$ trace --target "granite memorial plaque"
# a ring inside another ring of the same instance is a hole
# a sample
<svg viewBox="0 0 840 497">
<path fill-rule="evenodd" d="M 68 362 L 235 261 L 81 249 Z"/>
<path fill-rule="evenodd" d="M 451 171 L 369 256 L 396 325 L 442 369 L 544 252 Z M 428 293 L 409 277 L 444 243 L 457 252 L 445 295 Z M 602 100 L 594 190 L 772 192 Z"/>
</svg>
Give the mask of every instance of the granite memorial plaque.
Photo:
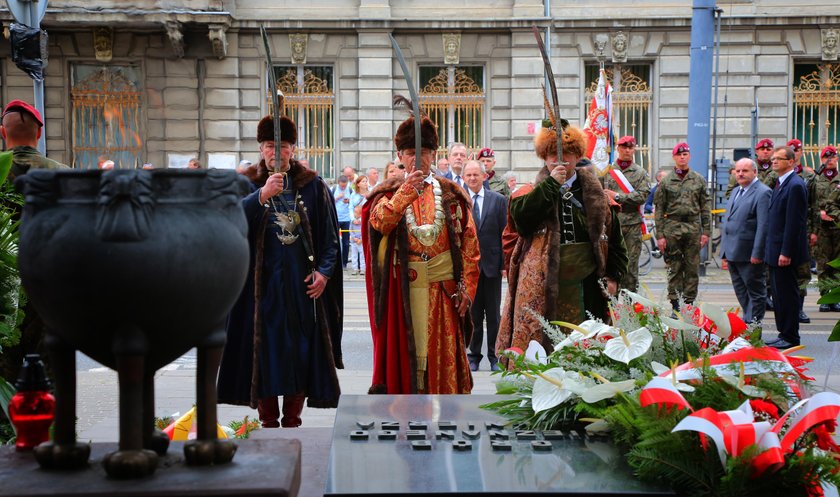
<svg viewBox="0 0 840 497">
<path fill-rule="evenodd" d="M 348 496 L 383 495 L 410 495 L 414 497 L 427 495 L 454 494 L 470 496 L 523 496 L 553 494 L 584 496 L 628 495 L 635 496 L 675 495 L 667 488 L 643 483 L 635 479 L 616 448 L 607 441 L 590 439 L 573 432 L 512 430 L 498 414 L 478 408 L 482 404 L 497 400 L 499 396 L 443 395 L 381 395 L 353 396 L 343 395 L 336 416 L 328 466 L 325 495 Z M 361 425 L 369 426 L 370 437 L 362 439 L 354 435 Z M 423 439 L 418 439 L 424 425 L 432 431 Z M 444 426 L 453 436 L 443 436 Z"/>
</svg>

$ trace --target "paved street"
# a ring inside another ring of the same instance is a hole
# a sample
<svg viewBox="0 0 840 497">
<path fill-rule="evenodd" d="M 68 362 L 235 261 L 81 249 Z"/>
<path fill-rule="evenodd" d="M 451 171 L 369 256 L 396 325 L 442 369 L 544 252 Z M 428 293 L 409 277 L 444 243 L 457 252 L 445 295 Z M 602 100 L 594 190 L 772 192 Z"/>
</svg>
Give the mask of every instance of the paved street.
<svg viewBox="0 0 840 497">
<path fill-rule="evenodd" d="M 78 432 L 82 440 L 99 441 L 116 441 L 118 434 L 117 385 L 115 373 L 80 354 L 77 362 L 78 374 Z M 338 372 L 343 394 L 365 394 L 369 385 L 372 360 L 372 350 L 364 284 L 361 277 L 348 276 L 345 285 L 345 324 L 343 346 L 346 369 Z M 157 373 L 156 380 L 156 412 L 159 416 L 183 413 L 191 408 L 195 400 L 195 351 L 193 350 Z M 818 313 L 816 304 L 817 291 L 810 291 L 806 301 L 806 311 L 812 319 L 811 324 L 802 325 L 802 342 L 808 348 L 802 353 L 816 358 L 810 371 L 817 379 L 817 385 L 822 388 L 834 346 L 825 342 L 833 326 L 840 317 L 840 313 Z M 712 266 L 701 280 L 699 301 L 716 304 L 726 308 L 738 305 L 726 272 Z M 303 414 L 304 426 L 311 427 L 333 426 L 335 410 L 306 409 Z M 665 273 L 658 259 L 656 268 L 643 279 L 656 299 L 665 301 Z M 485 359 L 481 366 L 482 370 L 474 374 L 476 386 L 472 393 L 494 393 L 493 379 L 488 371 L 489 365 Z M 225 424 L 232 420 L 256 415 L 255 411 L 245 407 L 219 406 L 219 421 Z M 840 390 L 840 367 L 833 370 L 827 386 L 836 391 Z M 775 337 L 773 314 L 769 312 L 766 321 L 766 336 Z"/>
</svg>

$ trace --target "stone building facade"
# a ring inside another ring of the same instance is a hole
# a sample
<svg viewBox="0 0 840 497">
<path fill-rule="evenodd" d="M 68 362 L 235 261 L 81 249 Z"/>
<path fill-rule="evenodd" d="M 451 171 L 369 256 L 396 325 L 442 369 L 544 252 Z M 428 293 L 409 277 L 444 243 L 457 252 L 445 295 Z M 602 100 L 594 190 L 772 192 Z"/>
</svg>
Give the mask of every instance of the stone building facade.
<svg viewBox="0 0 840 497">
<path fill-rule="evenodd" d="M 49 60 L 44 82 L 48 155 L 76 167 L 94 167 L 97 155 L 116 156 L 120 167 L 181 165 L 192 155 L 211 166 L 231 167 L 242 159 L 257 160 L 256 122 L 268 112 L 267 68 L 259 27 L 266 26 L 278 77 L 285 83 L 286 111 L 299 119 L 300 149 L 327 178 L 344 165 L 381 168 L 394 154 L 391 136 L 404 114 L 391 108 L 393 94 L 408 92 L 388 37 L 391 33 L 402 47 L 423 104 L 441 126 L 441 141 L 464 140 L 474 149 L 487 145 L 496 150 L 498 169 L 520 171 L 520 181 L 527 181 L 540 165 L 532 151 L 532 137 L 543 116 L 543 69 L 531 27 L 551 28 L 550 50 L 564 118 L 582 126 L 590 87 L 597 76 L 600 55 L 623 103 L 618 120 L 621 134 L 634 134 L 643 145 L 639 158 L 651 171 L 671 165 L 670 148 L 685 138 L 687 123 L 691 1 L 653 0 L 644 3 L 601 0 L 461 0 L 446 2 L 416 2 L 408 0 L 177 0 L 122 1 L 51 0 L 42 25 L 49 31 Z M 840 101 L 837 47 L 840 19 L 833 0 L 815 0 L 793 5 L 770 0 L 732 0 L 720 3 L 722 14 L 716 156 L 732 157 L 733 149 L 750 147 L 751 117 L 757 103 L 759 135 L 781 142 L 796 134 L 813 150 L 840 141 Z M 13 65 L 8 43 L 0 48 L 0 98 L 5 102 L 15 98 L 32 99 L 32 81 Z M 12 16 L 0 8 L 0 19 L 7 28 Z"/>
</svg>

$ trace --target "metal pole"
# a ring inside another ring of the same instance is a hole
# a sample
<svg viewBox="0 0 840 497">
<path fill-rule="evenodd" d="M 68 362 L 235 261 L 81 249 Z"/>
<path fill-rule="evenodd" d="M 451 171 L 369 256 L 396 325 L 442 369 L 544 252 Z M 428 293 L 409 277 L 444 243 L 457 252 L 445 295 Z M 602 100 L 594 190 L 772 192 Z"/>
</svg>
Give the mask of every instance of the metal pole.
<svg viewBox="0 0 840 497">
<path fill-rule="evenodd" d="M 715 0 L 693 0 L 693 6 L 690 54 L 689 94 L 688 111 L 688 143 L 692 151 L 690 159 L 690 168 L 705 178 L 709 178 L 709 157 L 712 86 L 711 80 L 713 67 L 712 54 L 714 43 L 714 30 Z M 708 258 L 708 245 L 706 250 L 701 250 L 700 274 L 705 276 L 705 263 Z M 708 230 L 711 234 L 711 226 L 707 226 Z M 700 206 L 705 209 L 711 206 Z"/>
<path fill-rule="evenodd" d="M 712 123 L 712 159 L 715 166 L 709 179 L 712 185 L 717 185 L 717 163 L 716 158 L 718 109 L 719 77 L 720 47 L 720 16 L 723 11 L 716 7 L 715 12 L 716 35 L 715 46 L 715 59 L 714 82 L 714 113 Z"/>
</svg>

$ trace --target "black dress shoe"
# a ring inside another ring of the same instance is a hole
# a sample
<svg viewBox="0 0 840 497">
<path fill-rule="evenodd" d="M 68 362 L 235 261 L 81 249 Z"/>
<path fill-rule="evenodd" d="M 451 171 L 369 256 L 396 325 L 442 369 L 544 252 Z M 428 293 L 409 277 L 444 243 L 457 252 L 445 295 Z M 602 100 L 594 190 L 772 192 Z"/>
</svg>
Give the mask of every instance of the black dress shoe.
<svg viewBox="0 0 840 497">
<path fill-rule="evenodd" d="M 785 350 L 794 347 L 798 346 L 798 344 L 794 344 L 789 342 L 784 339 L 781 338 L 769 345 L 780 350 Z"/>
<path fill-rule="evenodd" d="M 470 360 L 469 362 L 470 370 L 473 371 L 478 371 L 479 367 L 479 366 L 478 362 Z"/>
<path fill-rule="evenodd" d="M 799 323 L 810 323 L 811 321 L 809 317 L 804 312 L 804 310 L 800 310 L 799 313 Z"/>
<path fill-rule="evenodd" d="M 493 371 L 500 371 L 500 368 L 496 362 L 491 362 L 490 366 L 490 370 Z"/>
<path fill-rule="evenodd" d="M 834 312 L 840 312 L 840 303 L 834 303 L 836 304 L 831 304 L 831 310 Z"/>
<path fill-rule="evenodd" d="M 834 310 L 832 306 L 833 305 L 825 304 L 820 304 L 819 307 L 819 312 L 830 312 Z"/>
</svg>

